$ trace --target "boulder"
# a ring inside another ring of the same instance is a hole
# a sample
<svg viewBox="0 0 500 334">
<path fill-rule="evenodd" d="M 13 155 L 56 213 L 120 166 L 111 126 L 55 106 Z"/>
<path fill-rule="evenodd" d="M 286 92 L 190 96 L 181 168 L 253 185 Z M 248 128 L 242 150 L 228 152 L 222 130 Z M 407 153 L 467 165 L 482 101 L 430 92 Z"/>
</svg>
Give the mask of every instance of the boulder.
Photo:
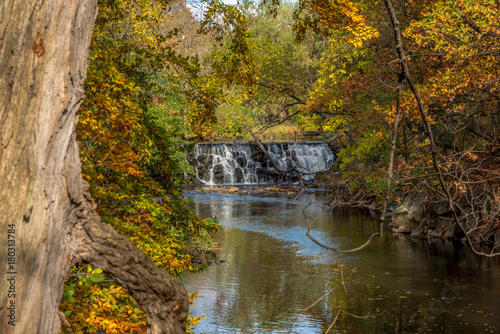
<svg viewBox="0 0 500 334">
<path fill-rule="evenodd" d="M 457 224 L 455 223 L 453 223 L 449 225 L 444 234 L 444 238 L 449 239 L 451 239 L 455 237 L 455 233 L 457 228 Z"/>
<path fill-rule="evenodd" d="M 197 163 L 200 164 L 205 164 L 208 158 L 208 155 L 204 154 L 199 154 L 201 155 L 198 155 L 197 159 Z"/>
<path fill-rule="evenodd" d="M 223 165 L 219 164 L 216 164 L 213 170 L 214 180 L 215 183 L 218 184 L 224 183 L 224 169 Z"/>
<path fill-rule="evenodd" d="M 437 239 L 438 238 L 442 238 L 444 234 L 444 230 L 441 228 L 437 228 L 433 230 L 427 235 L 431 238 Z"/>
<path fill-rule="evenodd" d="M 411 232 L 411 237 L 424 238 L 440 238 L 451 239 L 456 237 L 457 226 L 453 219 L 448 217 L 440 217 L 432 214 L 428 214 L 420 223 L 416 229 Z"/>
<path fill-rule="evenodd" d="M 243 183 L 244 181 L 244 177 L 243 172 L 241 168 L 236 168 L 234 171 L 234 175 L 235 183 Z"/>
<path fill-rule="evenodd" d="M 393 215 L 392 222 L 393 226 L 392 230 L 396 233 L 410 233 L 418 228 L 424 217 L 424 207 L 425 201 L 421 198 L 417 197 L 417 198 L 407 200 L 397 207 Z"/>
<path fill-rule="evenodd" d="M 495 238 L 494 247 L 500 247 L 500 231 L 495 234 Z"/>
<path fill-rule="evenodd" d="M 206 182 L 208 182 L 210 180 L 210 176 L 211 176 L 210 170 L 198 168 L 198 177 L 202 180 Z"/>
<path fill-rule="evenodd" d="M 410 236 L 412 237 L 419 238 L 425 238 L 427 234 L 428 228 L 429 219 L 428 218 L 424 218 L 420 223 L 416 229 L 412 231 Z M 391 223 L 393 225 L 392 228 L 395 226 Z"/>
<path fill-rule="evenodd" d="M 437 202 L 432 202 L 429 207 L 429 212 L 434 214 L 438 216 L 441 216 L 446 214 L 450 212 L 450 207 L 449 209 L 448 201 L 441 201 Z"/>
<path fill-rule="evenodd" d="M 235 159 L 236 161 L 239 165 L 241 167 L 246 167 L 247 163 L 247 162 L 246 158 L 242 156 L 239 156 Z"/>
<path fill-rule="evenodd" d="M 318 172 L 314 175 L 314 180 L 311 186 L 316 187 L 330 189 L 338 189 L 339 185 L 343 184 L 342 179 L 342 174 L 340 168 L 341 159 L 337 157 L 331 167 L 328 171 Z"/>
<path fill-rule="evenodd" d="M 191 166 L 195 166 L 199 163 L 195 156 L 191 153 L 187 153 L 186 155 L 186 159 Z"/>
<path fill-rule="evenodd" d="M 266 158 L 264 153 L 262 151 L 257 144 L 253 143 L 250 143 L 250 148 L 252 156 L 251 157 L 253 161 L 262 163 L 265 159 Z"/>
</svg>

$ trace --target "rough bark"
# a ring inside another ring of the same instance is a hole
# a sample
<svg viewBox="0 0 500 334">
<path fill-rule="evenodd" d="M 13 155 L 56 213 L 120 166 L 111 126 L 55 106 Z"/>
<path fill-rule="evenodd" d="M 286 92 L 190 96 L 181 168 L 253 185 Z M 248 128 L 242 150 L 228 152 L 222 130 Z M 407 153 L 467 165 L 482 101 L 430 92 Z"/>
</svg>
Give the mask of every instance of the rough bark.
<svg viewBox="0 0 500 334">
<path fill-rule="evenodd" d="M 101 223 L 91 204 L 91 197 L 84 188 L 84 202 L 76 208 L 76 221 L 72 233 L 74 237 L 70 252 L 71 256 L 75 256 L 72 262 L 89 262 L 100 268 L 118 283 L 129 291 L 146 315 L 149 327 L 149 333 L 155 334 L 160 333 L 185 333 L 186 321 L 189 305 L 187 292 L 180 282 L 159 268 L 130 242 L 125 237 L 118 234 L 111 226 Z"/>
<path fill-rule="evenodd" d="M 66 275 L 74 264 L 84 261 L 100 267 L 117 282 L 128 289 L 146 314 L 151 333 L 184 333 L 188 306 L 187 294 L 181 283 L 159 269 L 127 240 L 107 225 L 102 223 L 93 208 L 90 196 L 81 177 L 81 169 L 75 133 L 78 109 L 83 98 L 83 87 L 87 66 L 86 62 L 93 25 L 96 15 L 96 0 L 76 0 L 71 2 L 60 0 L 37 1 L 3 0 L 0 4 L 0 266 L 0 333 L 59 333 L 61 328 L 58 310 Z M 9 258 L 8 251 L 16 254 Z"/>
</svg>

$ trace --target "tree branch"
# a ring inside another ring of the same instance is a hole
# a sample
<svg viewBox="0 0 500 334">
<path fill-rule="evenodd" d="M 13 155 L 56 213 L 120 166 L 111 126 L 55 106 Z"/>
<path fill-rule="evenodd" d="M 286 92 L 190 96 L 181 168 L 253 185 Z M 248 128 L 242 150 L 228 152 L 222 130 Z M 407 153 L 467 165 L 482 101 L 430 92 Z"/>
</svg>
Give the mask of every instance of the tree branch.
<svg viewBox="0 0 500 334">
<path fill-rule="evenodd" d="M 380 218 L 384 222 L 385 218 L 387 207 L 390 197 L 391 183 L 393 175 L 394 156 L 395 154 L 397 137 L 397 133 L 399 121 L 401 114 L 401 98 L 402 84 L 404 77 L 401 72 L 398 76 L 397 97 L 396 109 L 396 113 L 394 119 L 393 132 L 390 155 L 389 159 L 389 163 L 387 175 L 387 179 L 386 194 L 384 200 L 383 207 Z"/>
<path fill-rule="evenodd" d="M 84 201 L 78 206 L 76 214 L 78 221 L 73 230 L 75 241 L 72 251 L 74 265 L 79 262 L 88 262 L 100 268 L 116 282 L 129 291 L 136 301 L 138 305 L 145 313 L 148 324 L 148 334 L 184 333 L 186 329 L 186 322 L 189 306 L 189 300 L 187 292 L 182 283 L 164 271 L 160 269 L 125 237 L 116 232 L 110 225 L 102 223 L 94 208 L 87 190 L 85 188 Z"/>
<path fill-rule="evenodd" d="M 306 211 L 307 207 L 311 205 L 310 202 L 307 206 L 303 207 L 303 215 L 306 220 L 308 224 L 308 228 L 306 234 L 311 240 L 319 246 L 329 250 L 334 251 L 340 253 L 350 253 L 358 251 L 364 248 L 369 245 L 374 238 L 382 235 L 383 221 L 380 222 L 379 227 L 379 231 L 371 235 L 365 243 L 358 247 L 352 249 L 346 250 L 342 250 L 338 248 L 334 248 L 326 245 L 320 242 L 311 235 L 310 233 L 312 226 L 312 222 L 319 218 L 321 215 L 312 220 L 307 216 Z"/>
<path fill-rule="evenodd" d="M 258 138 L 256 136 L 251 130 L 245 122 L 243 121 L 242 123 L 246 129 L 254 139 L 256 143 L 262 151 L 268 158 L 271 162 L 276 171 L 280 174 L 282 174 L 282 171 L 269 154 L 266 149 L 262 144 Z"/>
</svg>

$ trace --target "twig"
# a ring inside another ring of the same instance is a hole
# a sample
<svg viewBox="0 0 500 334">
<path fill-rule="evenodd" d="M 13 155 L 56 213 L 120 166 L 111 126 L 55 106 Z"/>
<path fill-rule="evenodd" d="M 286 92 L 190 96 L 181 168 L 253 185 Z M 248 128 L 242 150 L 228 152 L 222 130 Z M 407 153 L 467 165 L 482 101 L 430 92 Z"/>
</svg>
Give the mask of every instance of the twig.
<svg viewBox="0 0 500 334">
<path fill-rule="evenodd" d="M 346 294 L 348 294 L 348 291 L 347 291 L 344 279 L 343 271 L 341 268 L 341 276 L 342 284 L 344 288 Z"/>
<path fill-rule="evenodd" d="M 57 313 L 60 319 L 71 331 L 71 333 L 76 333 L 73 327 L 68 321 L 64 313 L 59 310 Z"/>
<path fill-rule="evenodd" d="M 297 320 L 299 316 L 311 308 L 315 305 L 325 297 L 333 291 L 336 289 L 331 289 L 319 298 L 313 303 L 306 308 L 302 310 L 302 311 L 298 313 L 296 317 L 292 323 L 290 327 L 290 329 L 293 328 L 294 325 L 296 320 Z"/>
<path fill-rule="evenodd" d="M 391 182 L 393 177 L 394 155 L 395 155 L 399 121 L 401 114 L 401 98 L 402 84 L 404 77 L 402 73 L 398 75 L 397 97 L 396 108 L 396 113 L 394 118 L 393 133 L 391 144 L 389 163 L 387 174 L 386 187 L 386 192 L 383 204 L 383 207 L 380 218 L 383 221 L 385 221 L 386 212 L 388 203 L 390 198 L 391 188 Z"/>
<path fill-rule="evenodd" d="M 323 215 L 320 215 L 312 220 L 307 216 L 306 211 L 307 207 L 308 207 L 312 204 L 311 202 L 303 208 L 303 215 L 308 225 L 308 230 L 307 228 L 306 234 L 311 240 L 319 246 L 324 248 L 330 250 L 341 253 L 350 253 L 358 251 L 369 245 L 372 240 L 376 237 L 382 235 L 383 221 L 379 222 L 379 232 L 372 234 L 366 242 L 360 246 L 352 249 L 346 250 L 342 250 L 337 248 L 333 248 L 322 243 L 317 240 L 310 234 L 312 226 L 312 222 L 316 221 L 316 220 Z M 327 210 L 324 210 L 323 214 L 326 213 Z"/>
<path fill-rule="evenodd" d="M 328 333 L 333 326 L 337 320 L 342 310 L 342 308 L 340 308 L 337 313 L 336 316 L 333 321 L 330 325 L 325 333 L 326 334 Z"/>
<path fill-rule="evenodd" d="M 373 315 L 370 315 L 370 311 L 366 316 L 360 316 L 350 313 L 346 311 L 342 310 L 342 313 L 346 314 L 355 318 L 362 319 L 373 318 L 385 313 L 387 312 L 385 311 L 383 311 Z"/>
</svg>

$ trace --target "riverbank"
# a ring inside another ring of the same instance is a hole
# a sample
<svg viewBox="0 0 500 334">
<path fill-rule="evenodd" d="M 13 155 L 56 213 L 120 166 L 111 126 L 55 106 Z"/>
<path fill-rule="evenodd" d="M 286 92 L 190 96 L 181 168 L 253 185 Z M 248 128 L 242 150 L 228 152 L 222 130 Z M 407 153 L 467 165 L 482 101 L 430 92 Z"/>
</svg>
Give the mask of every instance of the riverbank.
<svg viewBox="0 0 500 334">
<path fill-rule="evenodd" d="M 295 196 L 304 191 L 305 190 L 299 187 L 289 186 L 268 186 L 264 185 L 262 186 L 211 186 L 197 187 L 192 189 L 193 192 L 200 193 L 213 193 L 235 195 L 255 195 L 259 196 L 280 195 Z"/>
<path fill-rule="evenodd" d="M 500 245 L 500 222 L 497 217 L 498 204 L 499 200 L 494 191 L 478 187 L 473 193 L 455 194 L 454 206 L 459 218 L 459 223 L 455 219 L 447 200 L 438 198 L 434 192 L 422 183 L 414 186 L 417 191 L 405 193 L 401 192 L 397 193 L 393 202 L 389 204 L 386 220 L 388 221 L 387 228 L 394 233 L 408 234 L 412 237 L 423 239 L 442 239 L 459 240 L 463 242 L 469 242 L 473 245 L 491 247 L 484 253 L 488 254 Z M 328 171 L 317 173 L 311 186 L 328 189 L 331 193 L 331 202 L 337 201 L 341 206 L 363 207 L 377 212 L 381 210 L 383 203 L 370 194 L 363 196 L 353 196 L 349 183 L 342 179 L 342 174 L 339 167 L 340 159 L 337 159 Z"/>
</svg>

